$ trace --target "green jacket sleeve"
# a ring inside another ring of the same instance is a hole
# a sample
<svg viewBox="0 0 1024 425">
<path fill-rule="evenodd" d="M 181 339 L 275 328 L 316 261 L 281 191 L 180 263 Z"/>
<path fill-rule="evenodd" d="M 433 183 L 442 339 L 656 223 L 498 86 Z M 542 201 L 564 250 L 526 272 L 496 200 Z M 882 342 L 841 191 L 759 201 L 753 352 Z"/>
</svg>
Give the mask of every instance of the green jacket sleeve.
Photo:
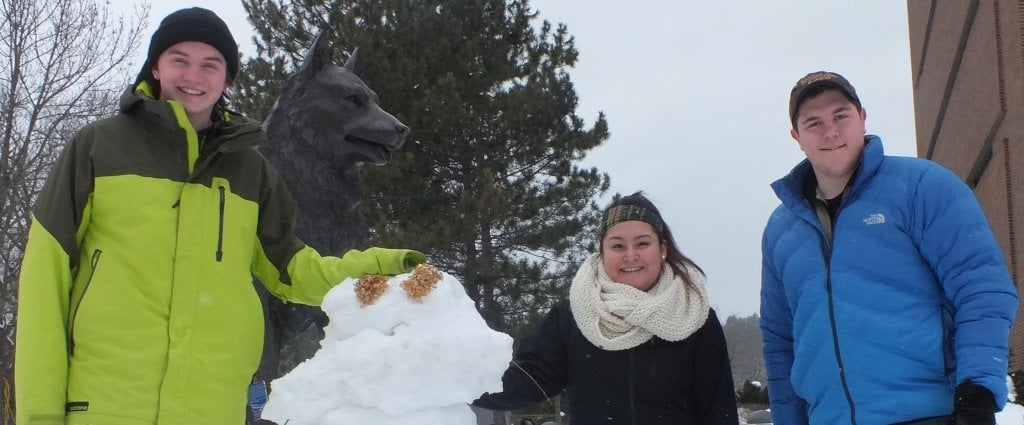
<svg viewBox="0 0 1024 425">
<path fill-rule="evenodd" d="M 68 326 L 72 300 L 72 279 L 78 267 L 80 237 L 89 220 L 88 195 L 92 187 L 87 158 L 80 134 L 63 152 L 37 199 L 21 268 L 18 292 L 19 296 L 15 348 L 16 422 L 20 424 L 64 424 L 67 387 L 68 343 Z"/>
<path fill-rule="evenodd" d="M 366 274 L 394 275 L 409 272 L 417 264 L 424 262 L 424 255 L 416 251 L 405 249 L 392 249 L 372 247 L 364 251 L 350 250 L 341 257 L 321 256 L 310 247 L 305 247 L 296 254 L 289 266 L 289 273 L 293 278 L 293 284 L 286 293 L 290 301 L 318 306 L 329 289 L 347 278 L 357 278 Z"/>
<path fill-rule="evenodd" d="M 67 326 L 71 273 L 68 267 L 68 259 L 53 237 L 37 220 L 31 226 L 19 284 L 19 303 L 16 335 L 15 370 L 17 424 L 57 423 L 63 424 L 66 398 L 68 357 L 67 350 Z"/>
<path fill-rule="evenodd" d="M 297 218 L 296 204 L 281 180 L 268 162 L 264 169 L 264 188 L 261 193 L 257 243 L 252 271 L 271 292 L 283 300 L 311 305 L 319 305 L 329 289 L 343 280 L 369 274 L 395 275 L 407 272 L 417 265 L 425 261 L 424 255 L 417 251 L 405 249 L 370 248 L 364 251 L 350 250 L 341 257 L 321 256 L 317 251 L 301 242 L 294 234 Z"/>
</svg>

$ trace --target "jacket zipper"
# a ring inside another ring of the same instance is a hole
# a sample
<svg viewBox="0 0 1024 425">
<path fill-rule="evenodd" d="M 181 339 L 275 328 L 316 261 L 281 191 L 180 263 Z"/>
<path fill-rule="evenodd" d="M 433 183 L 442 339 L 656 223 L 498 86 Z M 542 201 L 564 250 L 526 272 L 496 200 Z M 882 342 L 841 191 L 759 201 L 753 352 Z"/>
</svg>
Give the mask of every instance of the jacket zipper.
<svg viewBox="0 0 1024 425">
<path fill-rule="evenodd" d="M 223 244 L 224 222 L 225 198 L 226 198 L 224 186 L 219 186 L 219 219 L 217 247 L 215 256 L 217 262 L 221 262 L 223 255 Z"/>
<path fill-rule="evenodd" d="M 226 195 L 224 186 L 219 186 L 218 234 L 217 247 L 215 253 L 215 260 L 222 263 L 223 253 L 224 214 L 226 199 Z M 185 185 L 192 183 L 202 170 L 219 156 L 220 151 L 215 151 L 209 155 L 206 155 L 202 160 L 193 170 L 186 180 Z M 199 140 L 199 145 L 200 153 L 210 133 L 219 131 L 220 122 L 215 122 L 213 127 L 209 130 L 202 133 L 202 137 Z M 181 203 L 180 197 L 171 207 L 176 209 Z M 196 135 L 199 136 L 199 131 Z"/>
<path fill-rule="evenodd" d="M 822 234 L 822 251 L 825 264 L 825 278 L 826 292 L 828 301 L 829 317 L 831 327 L 834 352 L 839 372 L 840 379 L 844 394 L 850 408 L 851 421 L 851 425 L 856 425 L 856 409 L 854 401 L 847 382 L 844 365 L 841 354 L 835 316 L 835 306 L 833 296 L 833 290 L 831 276 L 831 260 L 834 237 L 836 230 L 836 226 L 832 224 L 838 222 L 838 216 L 841 206 L 836 212 L 836 217 L 833 221 L 830 216 L 826 213 L 825 218 L 830 219 L 830 223 L 821 223 L 822 227 L 829 225 L 831 229 L 828 235 Z M 824 208 L 824 205 L 815 205 L 814 208 Z"/>
<path fill-rule="evenodd" d="M 75 302 L 74 308 L 71 314 L 71 319 L 68 331 L 68 354 L 71 355 L 74 353 L 75 342 L 74 341 L 74 328 L 80 306 L 84 298 L 95 275 L 102 252 L 100 249 L 95 249 L 90 260 L 90 265 L 91 269 L 88 279 L 85 281 L 83 289 L 79 297 Z"/>
</svg>

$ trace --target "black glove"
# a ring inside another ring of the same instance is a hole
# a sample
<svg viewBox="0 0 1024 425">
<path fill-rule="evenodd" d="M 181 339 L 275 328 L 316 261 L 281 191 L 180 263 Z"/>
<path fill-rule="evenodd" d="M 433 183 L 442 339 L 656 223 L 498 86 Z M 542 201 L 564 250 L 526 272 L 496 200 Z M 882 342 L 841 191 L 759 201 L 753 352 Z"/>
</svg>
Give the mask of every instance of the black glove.
<svg viewBox="0 0 1024 425">
<path fill-rule="evenodd" d="M 995 425 L 995 414 L 998 410 L 993 394 L 986 388 L 970 381 L 966 381 L 957 386 L 954 399 L 954 410 L 951 425 Z"/>
</svg>

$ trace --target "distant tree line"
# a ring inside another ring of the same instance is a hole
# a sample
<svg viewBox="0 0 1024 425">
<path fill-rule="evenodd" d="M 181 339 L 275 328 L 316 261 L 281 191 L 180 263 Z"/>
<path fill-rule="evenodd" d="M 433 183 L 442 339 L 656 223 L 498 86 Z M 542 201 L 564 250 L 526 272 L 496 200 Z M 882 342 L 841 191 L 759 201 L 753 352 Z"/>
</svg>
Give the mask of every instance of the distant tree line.
<svg viewBox="0 0 1024 425">
<path fill-rule="evenodd" d="M 768 402 L 765 367 L 763 358 L 761 332 L 759 323 L 760 317 L 756 313 L 747 317 L 729 316 L 723 325 L 723 331 L 725 335 L 737 394 L 737 403 L 741 405 L 748 405 L 767 406 Z"/>
<path fill-rule="evenodd" d="M 760 317 L 756 313 L 747 317 L 729 316 L 723 325 L 723 330 L 727 343 L 732 370 L 736 387 L 740 388 L 745 381 L 765 383 L 766 379 L 761 332 L 759 323 Z"/>
</svg>

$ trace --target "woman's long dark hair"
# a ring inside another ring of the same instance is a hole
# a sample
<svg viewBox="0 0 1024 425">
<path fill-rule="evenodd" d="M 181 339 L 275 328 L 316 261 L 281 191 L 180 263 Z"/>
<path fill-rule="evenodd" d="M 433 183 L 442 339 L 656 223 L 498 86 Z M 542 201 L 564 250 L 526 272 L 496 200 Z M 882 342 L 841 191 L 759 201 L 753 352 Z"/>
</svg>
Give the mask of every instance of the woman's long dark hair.
<svg viewBox="0 0 1024 425">
<path fill-rule="evenodd" d="M 695 285 L 688 270 L 689 267 L 697 271 L 702 276 L 706 276 L 703 270 L 694 262 L 680 251 L 668 226 L 657 207 L 640 190 L 630 195 L 614 200 L 605 210 L 603 219 L 607 219 L 608 211 L 614 207 L 628 205 L 638 206 L 653 212 L 661 223 L 660 229 L 656 226 L 652 226 L 661 241 L 667 245 L 667 252 L 666 259 L 674 274 L 682 278 L 690 288 L 696 289 Z M 604 238 L 604 230 L 599 236 L 599 252 L 603 253 Z M 607 229 L 603 225 L 601 229 Z"/>
</svg>

